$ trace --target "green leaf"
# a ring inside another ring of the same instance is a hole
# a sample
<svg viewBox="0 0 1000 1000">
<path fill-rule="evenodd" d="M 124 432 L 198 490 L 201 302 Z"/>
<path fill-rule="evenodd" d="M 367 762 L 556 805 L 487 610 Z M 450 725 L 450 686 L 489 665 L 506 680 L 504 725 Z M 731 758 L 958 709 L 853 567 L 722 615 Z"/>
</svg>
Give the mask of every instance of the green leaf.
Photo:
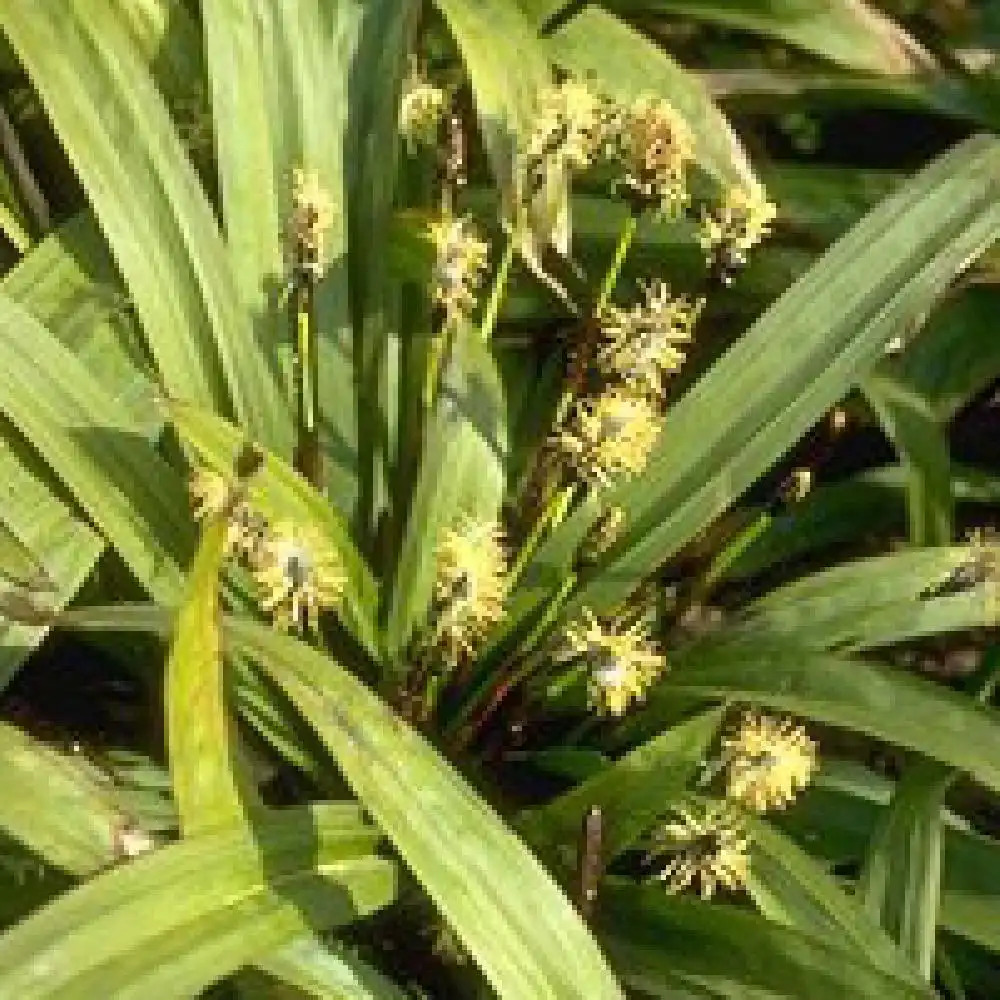
<svg viewBox="0 0 1000 1000">
<path fill-rule="evenodd" d="M 873 835 L 860 879 L 859 894 L 867 909 L 895 939 L 927 980 L 932 979 L 942 878 L 943 840 L 942 808 L 946 790 L 953 780 L 951 771 L 931 762 L 922 762 L 907 772 L 897 788 L 889 808 Z"/>
<path fill-rule="evenodd" d="M 622 997 L 597 947 L 570 903 L 524 846 L 444 759 L 343 668 L 305 645 L 242 620 L 229 621 L 226 634 L 235 647 L 254 657 L 285 691 L 319 733 L 362 803 L 372 814 L 500 995 L 532 997 L 557 996 Z"/>
<path fill-rule="evenodd" d="M 917 986 L 887 974 L 823 937 L 802 933 L 731 906 L 669 897 L 660 887 L 641 887 L 608 881 L 603 895 L 600 922 L 607 948 L 626 983 L 646 995 L 658 998 L 712 998 L 768 1000 L 809 998 L 813 1000 L 841 1000 L 846 997 L 870 1000 L 928 1000 L 929 994 Z"/>
<path fill-rule="evenodd" d="M 706 758 L 707 749 L 722 721 L 723 709 L 713 709 L 673 726 L 637 747 L 545 806 L 527 813 L 518 825 L 519 830 L 533 846 L 545 852 L 551 852 L 561 844 L 575 849 L 585 816 L 591 807 L 599 807 L 603 817 L 602 855 L 609 862 L 634 844 L 654 823 L 668 812 L 673 801 L 680 798 Z"/>
<path fill-rule="evenodd" d="M 277 980 L 294 990 L 296 996 L 325 1000 L 334 997 L 338 1000 L 407 1000 L 403 991 L 360 958 L 342 946 L 334 946 L 334 950 L 328 949 L 314 939 L 305 938 L 296 942 L 258 962 L 258 967 L 268 974 L 266 982 L 260 982 L 260 992 L 249 991 L 250 1000 L 275 1000 L 273 982 Z M 241 991 L 246 992 L 244 984 L 241 976 Z"/>
<path fill-rule="evenodd" d="M 69 757 L 45 746 L 11 725 L 0 723 L 0 762 L 4 791 L 0 806 L 0 829 L 21 842 L 49 864 L 75 874 L 90 874 L 112 860 L 116 817 L 113 799 L 82 760 Z"/>
<path fill-rule="evenodd" d="M 290 426 L 285 408 L 279 405 L 275 381 L 237 298 L 214 215 L 136 45 L 119 15 L 119 4 L 74 0 L 55 8 L 40 8 L 20 0 L 0 10 L 0 24 L 22 61 L 87 192 L 139 314 L 163 383 L 169 392 L 223 412 L 233 411 L 265 445 L 282 448 L 289 440 Z"/>
<path fill-rule="evenodd" d="M 768 918 L 830 941 L 853 953 L 855 960 L 865 961 L 889 975 L 918 985 L 920 980 L 916 970 L 874 919 L 826 873 L 820 865 L 789 838 L 762 820 L 747 818 L 751 843 L 748 890 L 763 915 Z"/>
<path fill-rule="evenodd" d="M 749 605 L 738 628 L 746 631 L 748 640 L 756 632 L 779 634 L 815 649 L 865 649 L 924 634 L 990 624 L 990 609 L 986 587 L 978 586 L 956 595 L 936 596 L 933 592 L 970 559 L 970 549 L 957 546 L 931 546 L 855 561 L 813 574 L 776 589 Z"/>
<path fill-rule="evenodd" d="M 972 285 L 934 311 L 919 334 L 899 355 L 882 363 L 878 370 L 892 379 L 898 389 L 925 401 L 931 412 L 939 420 L 945 423 L 1000 374 L 1000 339 L 995 336 L 995 317 L 1000 306 L 1000 290 L 991 285 Z"/>
<path fill-rule="evenodd" d="M 245 819 L 236 778 L 235 733 L 226 702 L 220 629 L 219 577 L 227 546 L 228 525 L 224 517 L 213 517 L 206 527 L 190 572 L 186 590 L 177 617 L 175 632 L 166 667 L 165 689 L 168 757 L 172 784 L 184 837 L 217 827 L 245 828 Z"/>
<path fill-rule="evenodd" d="M 653 451 L 645 474 L 609 494 L 607 501 L 625 509 L 627 537 L 582 585 L 566 610 L 571 615 L 585 604 L 599 612 L 615 607 L 634 587 L 726 509 L 828 409 L 884 350 L 885 343 L 906 320 L 921 315 L 958 270 L 994 240 L 1000 230 L 1000 141 L 978 135 L 944 155 L 866 217 L 786 292 L 671 410 L 670 431 Z M 531 612 L 563 578 L 574 549 L 590 525 L 585 511 L 564 521 L 535 558 Z"/>
<path fill-rule="evenodd" d="M 271 523 L 286 520 L 313 525 L 325 534 L 343 562 L 347 580 L 344 590 L 344 622 L 366 649 L 377 657 L 375 618 L 377 607 L 377 585 L 371 572 L 356 548 L 344 518 L 288 464 L 271 453 L 265 453 L 263 466 L 256 472 L 250 484 L 250 501 Z M 168 407 L 170 419 L 182 439 L 196 454 L 201 463 L 222 475 L 230 476 L 234 460 L 246 443 L 244 435 L 236 428 L 212 414 L 187 405 L 174 403 Z"/>
<path fill-rule="evenodd" d="M 498 520 L 505 487 L 505 465 L 508 449 L 503 388 L 493 356 L 469 327 L 458 336 L 444 374 L 433 419 L 430 426 L 396 569 L 386 630 L 386 640 L 390 656 L 398 656 L 426 615 L 434 587 L 438 541 L 444 528 L 454 528 L 462 515 L 484 522 Z"/>
<path fill-rule="evenodd" d="M 0 937 L 0 994 L 30 1000 L 88 1000 L 98 995 L 133 1000 L 153 996 L 167 1000 L 189 997 L 271 948 L 279 947 L 301 934 L 303 911 L 319 926 L 343 925 L 390 902 L 394 894 L 393 865 L 368 854 L 374 842 L 373 831 L 360 822 L 356 807 L 327 805 L 311 812 L 296 810 L 274 813 L 260 823 L 256 850 L 248 844 L 243 831 L 197 836 L 162 848 L 101 875 L 62 896 Z"/>
<path fill-rule="evenodd" d="M 837 864 L 853 863 L 861 859 L 869 845 L 871 832 L 886 825 L 889 804 L 894 794 L 892 785 L 857 767 L 827 762 L 817 781 L 796 803 L 796 807 L 779 818 L 781 825 L 810 846 L 810 850 Z M 972 832 L 965 821 L 946 811 L 943 815 L 945 848 L 944 881 L 940 919 L 941 926 L 991 950 L 1000 952 L 1000 842 Z"/>
<path fill-rule="evenodd" d="M 0 408 L 60 478 L 137 577 L 156 599 L 169 603 L 176 599 L 180 584 L 178 561 L 190 546 L 188 502 L 175 475 L 144 438 L 136 434 L 131 421 L 73 355 L 27 312 L 0 293 Z"/>
<path fill-rule="evenodd" d="M 554 61 L 564 69 L 581 78 L 593 77 L 609 95 L 620 101 L 629 101 L 649 92 L 664 97 L 686 118 L 696 138 L 695 155 L 698 163 L 719 180 L 753 186 L 757 183 L 747 156 L 738 138 L 697 74 L 682 67 L 665 51 L 621 20 L 596 5 L 588 4 L 546 36 L 546 46 Z M 519 0 L 532 20 L 541 25 L 545 19 L 538 14 L 548 5 L 547 0 Z"/>
<path fill-rule="evenodd" d="M 649 695 L 647 710 L 651 725 L 660 704 L 665 711 L 673 695 L 726 699 L 773 708 L 865 734 L 914 751 L 964 771 L 993 790 L 1000 789 L 1000 715 L 948 689 L 900 671 L 856 658 L 838 657 L 762 634 L 750 642 L 713 637 L 674 653 L 670 674 Z"/>
<path fill-rule="evenodd" d="M 774 518 L 766 531 L 753 542 L 729 568 L 728 578 L 746 579 L 784 562 L 790 562 L 804 555 L 847 543 L 862 541 L 870 535 L 900 535 L 905 525 L 904 495 L 904 471 L 899 465 L 873 469 L 844 481 L 819 486 L 786 513 Z M 1000 479 L 976 469 L 953 467 L 951 478 L 953 497 L 957 503 L 993 503 L 1000 497 Z"/>
<path fill-rule="evenodd" d="M 550 82 L 542 45 L 515 0 L 482 0 L 474 4 L 459 0 L 434 0 L 457 43 L 472 86 L 478 115 L 491 153 L 491 158 L 501 189 L 507 189 L 511 183 L 513 162 L 518 137 L 527 134 L 531 128 L 538 90 Z"/>
<path fill-rule="evenodd" d="M 320 399 L 342 401 L 321 414 L 326 435 L 325 468 L 333 502 L 347 511 L 354 504 L 356 489 L 356 408 L 344 404 L 354 393 L 347 272 L 343 258 L 347 253 L 343 133 L 348 119 L 347 87 L 363 12 L 357 3 L 324 5 L 312 0 L 296 0 L 276 6 L 259 0 L 227 0 L 206 6 L 203 15 L 229 255 L 241 299 L 250 310 L 259 336 L 265 343 L 291 342 L 293 320 L 281 288 L 289 274 L 287 232 L 292 210 L 293 170 L 313 171 L 333 204 L 332 224 L 324 239 L 329 267 L 314 298 L 314 317 L 319 337 Z"/>
<path fill-rule="evenodd" d="M 9 166 L 0 156 L 0 231 L 20 254 L 24 254 L 29 248 L 32 241 L 27 213 L 23 205 L 21 197 Z M 4 113 L 0 107 L 0 130 L 8 123 L 3 120 Z"/>
<path fill-rule="evenodd" d="M 944 428 L 934 414 L 928 401 L 892 373 L 892 368 L 884 363 L 862 381 L 862 391 L 878 415 L 880 423 L 894 445 L 906 472 L 907 486 L 906 492 L 910 543 L 914 545 L 947 545 L 953 541 L 954 520 L 950 456 Z"/>
<path fill-rule="evenodd" d="M 609 8 L 633 14 L 671 13 L 683 17 L 750 31 L 777 38 L 850 69 L 893 75 L 925 73 L 935 68 L 935 62 L 922 46 L 896 23 L 871 6 L 857 0 L 825 0 L 821 3 L 804 0 L 777 0 L 763 3 L 756 0 L 606 0 Z"/>
</svg>

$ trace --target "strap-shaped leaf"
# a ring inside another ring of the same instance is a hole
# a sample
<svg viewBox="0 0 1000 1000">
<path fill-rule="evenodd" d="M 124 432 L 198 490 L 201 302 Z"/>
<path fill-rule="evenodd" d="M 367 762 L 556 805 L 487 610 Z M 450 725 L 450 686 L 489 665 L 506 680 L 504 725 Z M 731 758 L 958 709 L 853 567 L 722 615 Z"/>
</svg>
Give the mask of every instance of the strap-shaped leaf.
<svg viewBox="0 0 1000 1000">
<path fill-rule="evenodd" d="M 901 325 L 925 313 L 951 277 L 1000 235 L 1000 141 L 977 135 L 937 160 L 860 222 L 793 285 L 671 410 L 669 424 L 643 476 L 609 494 L 608 501 L 625 509 L 628 536 L 575 595 L 571 610 L 586 604 L 599 611 L 614 607 L 645 577 L 721 513 L 807 430 L 872 364 Z M 545 599 L 553 582 L 561 581 L 571 552 L 590 524 L 585 511 L 556 530 L 534 560 L 538 602 Z"/>
<path fill-rule="evenodd" d="M 828 939 L 807 935 L 735 907 L 667 897 L 661 887 L 641 887 L 618 883 L 606 885 L 600 920 L 609 951 L 625 982 L 647 995 L 665 1000 L 752 997 L 758 1000 L 841 1000 L 845 997 L 873 1000 L 928 1000 L 930 994 L 918 986 L 885 973 Z"/>
<path fill-rule="evenodd" d="M 803 0 L 761 3 L 757 0 L 607 0 L 607 6 L 622 13 L 639 14 L 669 13 L 689 18 L 755 32 L 777 38 L 851 69 L 891 75 L 914 74 L 934 69 L 934 61 L 924 48 L 899 25 L 862 0 L 824 0 L 821 4 Z"/>
<path fill-rule="evenodd" d="M 131 418 L 120 409 L 71 352 L 25 310 L 0 293 L 0 410 L 43 458 L 57 478 L 62 481 L 140 581 L 156 599 L 170 604 L 178 597 L 180 581 L 178 561 L 190 547 L 191 530 L 188 521 L 188 502 L 176 474 L 161 460 L 145 437 L 136 433 Z"/>
<path fill-rule="evenodd" d="M 0 995 L 33 1000 L 87 1000 L 99 995 L 133 1000 L 153 996 L 166 1000 L 187 998 L 267 951 L 302 935 L 303 909 L 318 926 L 343 925 L 390 902 L 395 890 L 393 865 L 369 855 L 376 839 L 353 807 L 327 806 L 310 811 L 298 809 L 271 814 L 260 822 L 256 850 L 248 844 L 243 830 L 184 839 L 101 875 L 63 895 L 7 932 L 0 940 Z"/>
<path fill-rule="evenodd" d="M 77 0 L 54 6 L 15 0 L 0 11 L 0 24 L 31 76 L 47 112 L 87 192 L 136 307 L 163 382 L 171 392 L 225 412 L 233 411 L 263 443 L 281 448 L 290 440 L 287 411 L 279 405 L 276 383 L 235 292 L 221 238 L 211 208 L 148 71 L 142 53 L 119 15 L 119 4 Z"/>
<path fill-rule="evenodd" d="M 241 619 L 227 622 L 226 635 L 237 649 L 253 657 L 282 687 L 327 745 L 363 805 L 369 810 L 501 996 L 621 998 L 621 992 L 593 939 L 566 897 L 520 841 L 450 765 L 344 668 L 299 642 Z"/>
<path fill-rule="evenodd" d="M 673 694 L 724 699 L 770 707 L 875 737 L 965 771 L 991 789 L 1000 789 L 1000 714 L 941 686 L 881 664 L 814 651 L 795 642 L 760 634 L 751 642 L 722 638 L 707 639 L 674 654 L 670 672 L 649 697 L 649 723 L 654 720 L 661 698 L 665 709 Z"/>
<path fill-rule="evenodd" d="M 289 465 L 271 453 L 265 453 L 263 467 L 255 473 L 251 483 L 251 503 L 272 522 L 287 520 L 312 525 L 325 533 L 344 565 L 347 581 L 344 590 L 344 622 L 371 654 L 377 654 L 375 619 L 377 607 L 377 585 L 369 568 L 357 550 L 344 517 L 336 510 Z M 196 454 L 201 463 L 223 475 L 230 476 L 235 458 L 247 442 L 240 430 L 211 413 L 184 404 L 174 403 L 168 408 L 171 421 L 182 439 Z"/>
<path fill-rule="evenodd" d="M 182 834 L 186 836 L 217 827 L 245 828 L 245 820 L 236 779 L 236 751 L 233 721 L 227 705 L 220 627 L 219 577 L 227 543 L 227 525 L 220 515 L 209 520 L 194 560 L 178 615 L 166 671 L 167 748 L 172 786 L 179 814 Z"/>
</svg>

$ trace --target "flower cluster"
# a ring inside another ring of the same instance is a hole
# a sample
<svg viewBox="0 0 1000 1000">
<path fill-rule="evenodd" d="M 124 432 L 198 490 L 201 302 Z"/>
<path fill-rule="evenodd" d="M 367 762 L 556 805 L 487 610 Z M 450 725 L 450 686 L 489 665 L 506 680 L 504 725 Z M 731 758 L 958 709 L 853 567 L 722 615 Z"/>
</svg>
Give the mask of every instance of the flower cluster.
<svg viewBox="0 0 1000 1000">
<path fill-rule="evenodd" d="M 399 131 L 411 153 L 421 146 L 433 146 L 437 143 L 446 108 L 446 96 L 443 90 L 429 82 L 414 64 L 403 86 L 399 116 Z"/>
<path fill-rule="evenodd" d="M 662 857 L 665 861 L 657 876 L 665 883 L 669 892 L 677 893 L 696 886 L 703 899 L 710 899 L 720 887 L 733 890 L 741 888 L 746 882 L 749 866 L 749 838 L 736 816 L 724 805 L 680 806 L 676 811 L 676 819 L 657 830 L 647 860 L 655 861 Z"/>
<path fill-rule="evenodd" d="M 703 301 L 671 296 L 669 288 L 663 281 L 648 283 L 643 289 L 644 301 L 627 309 L 611 306 L 606 307 L 601 318 L 603 341 L 598 350 L 597 363 L 603 375 L 620 381 L 646 395 L 661 396 L 665 390 L 667 376 L 678 371 L 686 356 L 677 345 L 690 342 L 695 324 L 703 307 Z"/>
<path fill-rule="evenodd" d="M 632 199 L 642 206 L 653 206 L 666 216 L 676 215 L 689 201 L 688 170 L 694 159 L 694 137 L 684 118 L 665 99 L 649 96 L 641 96 L 621 113 L 620 150 L 624 187 Z"/>
<path fill-rule="evenodd" d="M 562 660 L 582 660 L 588 670 L 588 693 L 591 705 L 599 713 L 621 716 L 634 701 L 641 700 L 650 686 L 666 670 L 666 660 L 649 640 L 647 626 L 641 621 L 627 627 L 617 624 L 605 625 L 588 609 L 584 609 L 583 619 L 565 627 L 563 647 L 557 657 Z"/>
<path fill-rule="evenodd" d="M 470 219 L 446 217 L 431 223 L 430 234 L 436 253 L 431 286 L 431 299 L 443 309 L 449 322 L 468 316 L 475 307 L 477 294 L 488 262 L 488 246 L 477 236 Z"/>
<path fill-rule="evenodd" d="M 817 767 L 817 748 L 804 729 L 788 718 L 775 718 L 752 710 L 744 713 L 738 726 L 723 738 L 719 769 L 723 775 L 725 802 L 690 806 L 678 810 L 679 820 L 665 825 L 654 834 L 649 861 L 666 855 L 667 862 L 658 873 L 671 892 L 679 892 L 696 884 L 706 899 L 720 887 L 737 890 L 745 883 L 748 871 L 750 837 L 741 818 L 744 810 L 759 813 L 787 807 L 809 784 Z"/>
<path fill-rule="evenodd" d="M 808 785 L 817 765 L 816 745 L 803 728 L 787 718 L 775 718 L 755 712 L 746 712 L 743 717 L 739 728 L 722 741 L 722 758 L 725 769 L 727 798 L 757 812 L 784 808 Z"/>
<path fill-rule="evenodd" d="M 436 551 L 436 568 L 434 590 L 433 625 L 436 644 L 441 648 L 450 663 L 455 664 L 464 656 L 474 654 L 490 629 L 501 619 L 506 594 L 508 562 L 501 526 L 495 521 L 479 521 L 465 517 L 454 527 L 446 528 L 441 534 Z"/>
<path fill-rule="evenodd" d="M 606 151 L 613 140 L 616 107 L 609 99 L 593 91 L 587 83 L 569 78 L 540 92 L 537 98 L 533 126 L 522 153 L 523 168 L 533 189 L 538 187 L 549 167 L 562 167 L 580 172 L 591 166 Z"/>
<path fill-rule="evenodd" d="M 279 629 L 315 629 L 321 611 L 338 607 L 346 580 L 343 564 L 338 554 L 320 532 L 311 526 L 284 521 L 272 526 L 250 503 L 243 480 L 233 482 L 210 470 L 198 469 L 193 474 L 190 487 L 195 517 L 200 520 L 213 516 L 225 516 L 227 521 L 227 550 L 230 555 L 241 560 L 251 572 L 259 590 L 261 605 Z"/>
<path fill-rule="evenodd" d="M 292 209 L 289 225 L 289 237 L 294 250 L 296 266 L 317 277 L 321 276 L 325 268 L 327 252 L 326 243 L 327 234 L 333 223 L 333 204 L 328 193 L 321 185 L 318 173 L 296 168 L 293 172 Z"/>
<path fill-rule="evenodd" d="M 736 186 L 726 190 L 722 203 L 715 211 L 703 213 L 699 229 L 699 244 L 705 252 L 707 264 L 721 266 L 724 280 L 728 282 L 730 272 L 746 264 L 749 252 L 769 234 L 771 225 L 776 216 L 776 206 L 766 199 L 760 188 L 748 189 Z"/>
<path fill-rule="evenodd" d="M 612 386 L 596 396 L 582 398 L 575 403 L 565 428 L 556 435 L 556 443 L 579 478 L 593 487 L 608 487 L 614 480 L 635 475 L 643 470 L 650 452 L 661 430 L 660 414 L 647 397 L 624 386 Z"/>
</svg>

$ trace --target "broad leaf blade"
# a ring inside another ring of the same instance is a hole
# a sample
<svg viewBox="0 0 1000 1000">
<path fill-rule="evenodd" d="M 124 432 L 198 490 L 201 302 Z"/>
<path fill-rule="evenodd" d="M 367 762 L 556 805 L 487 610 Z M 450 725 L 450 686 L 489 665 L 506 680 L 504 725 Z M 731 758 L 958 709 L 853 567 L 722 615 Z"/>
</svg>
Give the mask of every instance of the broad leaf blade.
<svg viewBox="0 0 1000 1000">
<path fill-rule="evenodd" d="M 923 314 L 953 275 L 1000 234 L 1000 141 L 978 135 L 936 161 L 895 195 L 883 202 L 796 282 L 671 410 L 670 431 L 655 448 L 645 475 L 611 493 L 607 500 L 625 509 L 629 534 L 597 574 L 586 581 L 571 604 L 571 614 L 584 604 L 601 611 L 614 607 L 647 575 L 728 507 L 830 407 L 844 395 L 859 375 L 882 353 L 886 342 L 906 320 Z M 586 514 L 568 519 L 552 536 L 535 561 L 536 602 L 544 601 L 554 581 L 561 581 L 573 549 L 588 527 Z"/>
<path fill-rule="evenodd" d="M 964 771 L 991 789 L 1000 790 L 1000 715 L 944 687 L 876 663 L 818 652 L 788 641 L 760 636 L 750 642 L 709 639 L 674 654 L 671 671 L 648 698 L 648 722 L 655 719 L 658 704 L 667 709 L 672 695 L 717 698 L 770 707 L 871 736 L 914 751 Z"/>
<path fill-rule="evenodd" d="M 134 301 L 166 389 L 177 395 L 226 412 L 232 409 L 264 443 L 277 448 L 288 442 L 289 420 L 278 402 L 275 381 L 235 294 L 222 243 L 211 208 L 145 66 L 143 55 L 118 15 L 118 5 L 75 0 L 54 8 L 16 2 L 0 10 L 0 24 L 23 62 L 89 196 Z"/>
<path fill-rule="evenodd" d="M 731 1000 L 800 1000 L 841 1000 L 846 997 L 868 1000 L 929 1000 L 928 992 L 881 971 L 824 938 L 807 935 L 730 906 L 667 897 L 661 888 L 612 884 L 606 886 L 601 924 L 609 951 L 625 982 L 650 996 L 660 998 L 713 998 Z"/>
<path fill-rule="evenodd" d="M 216 516 L 207 524 L 190 572 L 186 590 L 177 617 L 175 632 L 166 667 L 166 689 L 167 745 L 171 779 L 184 837 L 217 827 L 245 828 L 245 821 L 236 778 L 235 735 L 226 700 L 220 627 L 219 575 L 226 549 L 228 525 L 223 517 Z"/>
<path fill-rule="evenodd" d="M 260 824 L 257 850 L 251 849 L 242 831 L 195 837 L 170 845 L 104 874 L 62 896 L 9 931 L 0 940 L 0 994 L 30 1000 L 87 1000 L 98 995 L 134 1000 L 152 996 L 165 999 L 190 997 L 268 949 L 278 947 L 302 933 L 302 906 L 322 927 L 344 924 L 391 901 L 395 890 L 392 865 L 366 854 L 374 844 L 371 828 L 360 822 L 356 808 L 327 807 L 274 814 Z"/>
<path fill-rule="evenodd" d="M 664 731 L 600 770 L 597 774 L 555 799 L 552 803 L 526 814 L 518 828 L 535 848 L 550 851 L 561 845 L 576 846 L 587 809 L 597 806 L 603 815 L 602 853 L 606 861 L 611 861 L 638 840 L 657 820 L 668 812 L 673 801 L 679 799 L 705 759 L 709 744 L 717 732 L 723 716 L 723 709 L 711 709 Z"/>
<path fill-rule="evenodd" d="M 451 766 L 342 667 L 302 644 L 239 619 L 228 623 L 227 634 L 236 647 L 251 655 L 267 670 L 317 729 L 366 809 L 370 810 L 500 995 L 532 997 L 557 996 L 622 997 L 600 953 L 571 904 L 527 850 Z"/>
<path fill-rule="evenodd" d="M 933 975 L 936 936 L 941 895 L 943 852 L 943 827 L 941 815 L 945 792 L 953 780 L 951 771 L 934 763 L 923 762 L 907 772 L 898 786 L 889 808 L 873 835 L 860 879 L 859 894 L 866 908 L 895 939 L 928 981 Z"/>
<path fill-rule="evenodd" d="M 177 478 L 144 437 L 137 435 L 127 414 L 117 407 L 81 363 L 28 313 L 0 293 L 0 408 L 64 483 L 111 544 L 116 547 L 137 578 L 156 599 L 170 603 L 177 595 L 181 578 L 177 562 L 191 545 L 186 513 L 188 504 Z"/>
</svg>

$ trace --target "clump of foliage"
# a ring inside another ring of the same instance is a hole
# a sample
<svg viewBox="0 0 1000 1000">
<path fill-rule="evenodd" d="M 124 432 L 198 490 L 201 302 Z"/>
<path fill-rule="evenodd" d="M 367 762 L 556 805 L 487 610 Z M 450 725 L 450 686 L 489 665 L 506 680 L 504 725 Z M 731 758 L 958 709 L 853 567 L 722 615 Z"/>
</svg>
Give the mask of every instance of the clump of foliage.
<svg viewBox="0 0 1000 1000">
<path fill-rule="evenodd" d="M 0 285 L 3 530 L 0 676 L 10 680 L 51 629 L 89 637 L 148 678 L 165 736 L 165 771 L 144 754 L 112 754 L 100 765 L 2 724 L 0 832 L 38 874 L 13 867 L 0 951 L 0 996 L 37 997 L 272 995 L 579 997 L 958 997 L 1000 947 L 1000 844 L 945 804 L 956 786 L 1000 793 L 1000 722 L 996 714 L 997 538 L 987 527 L 960 543 L 953 504 L 963 488 L 942 431 L 949 416 L 1000 371 L 999 348 L 969 350 L 940 388 L 940 360 L 973 334 L 927 320 L 958 274 L 988 267 L 1000 226 L 1000 143 L 985 132 L 964 140 L 906 180 L 775 295 L 754 277 L 774 239 L 802 222 L 769 193 L 701 80 L 675 63 L 646 19 L 687 5 L 629 5 L 630 22 L 592 5 L 560 12 L 529 0 L 232 4 L 71 0 L 63 7 L 0 9 L 0 27 L 89 203 L 36 244 L 23 211 L 0 219 L 22 256 Z M 905 509 L 909 539 L 896 550 L 827 566 L 819 549 L 862 534 L 872 482 L 811 489 L 817 465 L 781 462 L 827 415 L 832 439 L 844 431 L 843 399 L 859 391 L 896 446 L 902 464 L 883 470 L 893 527 Z M 867 73 L 896 73 L 892 59 L 933 60 L 896 25 L 860 4 L 832 5 L 817 29 L 745 12 L 736 24 Z M 979 629 L 969 690 L 957 692 L 898 663 L 904 643 Z M 713 323 L 752 291 L 767 307 L 726 346 Z M 856 764 L 870 747 L 891 747 L 905 766 L 881 776 Z M 112 287 L 116 308 L 87 313 L 79 304 Z M 973 115 L 975 86 L 951 81 Z"/>
</svg>

